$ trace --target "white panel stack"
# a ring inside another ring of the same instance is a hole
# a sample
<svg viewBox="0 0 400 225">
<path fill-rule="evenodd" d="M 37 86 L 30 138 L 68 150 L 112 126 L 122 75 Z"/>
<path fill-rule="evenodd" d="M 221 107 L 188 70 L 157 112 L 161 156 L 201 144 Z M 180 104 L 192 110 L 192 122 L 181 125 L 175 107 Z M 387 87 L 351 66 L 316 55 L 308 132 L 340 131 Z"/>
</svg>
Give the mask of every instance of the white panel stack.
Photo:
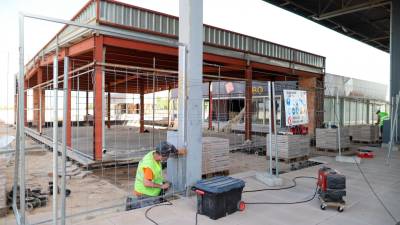
<svg viewBox="0 0 400 225">
<path fill-rule="evenodd" d="M 310 154 L 310 138 L 309 136 L 301 135 L 277 135 L 277 140 L 278 158 L 283 159 L 291 159 L 300 157 L 307 156 Z M 275 151 L 275 139 L 273 135 L 272 138 L 272 155 L 274 158 L 276 154 Z M 267 154 L 269 157 L 269 150 L 267 150 Z M 269 135 L 268 133 L 268 137 L 269 139 Z M 268 149 L 268 145 L 267 143 L 267 147 Z"/>
<path fill-rule="evenodd" d="M 338 131 L 337 129 L 327 128 L 317 128 L 316 131 L 316 148 L 326 149 L 337 150 L 339 149 L 338 142 L 337 133 L 338 135 Z M 341 145 L 341 149 L 350 147 L 349 129 L 345 127 L 344 127 L 340 129 L 341 137 L 340 135 Z"/>
<path fill-rule="evenodd" d="M 2 157 L 0 157 L 0 216 L 4 216 L 4 213 L 7 212 L 7 195 L 6 191 L 7 183 L 6 171 L 7 159 Z"/>
<path fill-rule="evenodd" d="M 205 174 L 224 171 L 229 170 L 229 164 L 230 160 L 229 155 L 229 139 L 226 139 L 214 137 L 203 137 L 203 149 L 202 158 L 203 156 L 202 163 L 202 173 Z"/>
<path fill-rule="evenodd" d="M 356 125 L 352 127 L 352 140 L 354 141 L 371 142 L 375 142 L 379 140 L 379 126 L 375 125 Z"/>
</svg>

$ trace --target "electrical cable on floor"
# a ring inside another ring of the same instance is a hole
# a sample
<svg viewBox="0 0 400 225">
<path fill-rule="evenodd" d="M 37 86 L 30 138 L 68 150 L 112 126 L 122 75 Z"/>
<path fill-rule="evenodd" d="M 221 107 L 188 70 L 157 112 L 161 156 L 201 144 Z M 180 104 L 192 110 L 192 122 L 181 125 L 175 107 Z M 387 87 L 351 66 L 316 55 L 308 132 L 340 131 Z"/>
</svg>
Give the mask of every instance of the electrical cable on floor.
<svg viewBox="0 0 400 225">
<path fill-rule="evenodd" d="M 245 204 L 252 205 L 265 205 L 269 204 L 274 205 L 284 205 L 299 204 L 308 202 L 313 200 L 317 194 L 318 190 L 318 186 L 316 186 L 315 190 L 312 197 L 308 199 L 300 201 L 290 202 L 244 202 Z M 270 188 L 253 190 L 248 191 L 244 191 L 243 193 L 256 192 L 265 191 L 284 190 L 290 189 L 295 187 L 297 186 L 296 179 L 304 178 L 315 179 L 315 180 L 318 178 L 313 177 L 303 176 L 299 176 L 292 179 L 293 183 L 293 185 L 287 187 L 271 189 Z"/>
<path fill-rule="evenodd" d="M 383 207 L 385 210 L 394 221 L 396 223 L 400 222 L 396 220 L 396 219 L 390 211 L 386 206 L 379 196 L 377 194 L 374 189 L 365 175 L 363 171 L 359 165 L 359 164 L 354 158 L 355 164 L 356 164 L 358 169 L 362 175 L 365 181 L 369 187 L 372 192 Z"/>
<path fill-rule="evenodd" d="M 296 176 L 298 177 L 294 177 L 292 180 L 293 185 L 285 187 L 279 188 L 269 188 L 259 189 L 243 191 L 242 193 L 258 192 L 265 191 L 274 191 L 285 190 L 293 188 L 297 186 L 296 180 L 299 179 L 314 179 L 316 180 L 317 178 L 309 176 Z"/>
<path fill-rule="evenodd" d="M 317 178 L 309 176 L 297 176 L 292 179 L 293 184 L 290 186 L 279 188 L 271 188 L 259 189 L 244 191 L 242 193 L 260 192 L 263 191 L 272 191 L 285 190 L 293 188 L 297 186 L 297 184 L 296 180 L 299 179 L 312 179 L 316 180 Z M 288 204 L 299 204 L 308 202 L 313 200 L 316 196 L 318 187 L 316 187 L 312 197 L 308 199 L 300 201 L 290 202 L 245 202 L 245 204 L 258 205 L 274 204 L 275 205 L 279 204 L 283 205 Z M 145 217 L 155 225 L 159 225 L 159 224 L 148 216 L 148 214 L 152 209 L 156 207 L 161 206 L 173 205 L 172 203 L 167 200 L 166 201 L 168 202 L 164 203 L 158 204 L 152 206 L 145 211 Z M 199 224 L 198 223 L 198 213 L 196 210 L 195 221 L 195 225 Z"/>
<path fill-rule="evenodd" d="M 171 202 L 165 199 L 163 199 L 167 202 L 163 203 L 157 204 L 150 207 L 145 211 L 145 215 L 146 219 L 147 219 L 153 223 L 153 224 L 158 225 L 159 225 L 159 224 L 148 216 L 148 214 L 150 211 L 151 210 L 156 207 L 163 206 L 169 206 L 174 205 Z"/>
</svg>

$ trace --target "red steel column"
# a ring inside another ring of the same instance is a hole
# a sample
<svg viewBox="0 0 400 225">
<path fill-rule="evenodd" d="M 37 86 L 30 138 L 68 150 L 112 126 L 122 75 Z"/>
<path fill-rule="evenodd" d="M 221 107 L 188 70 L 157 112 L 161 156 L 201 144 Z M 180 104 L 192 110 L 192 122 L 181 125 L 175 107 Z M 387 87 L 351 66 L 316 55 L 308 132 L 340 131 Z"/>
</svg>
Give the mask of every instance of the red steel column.
<svg viewBox="0 0 400 225">
<path fill-rule="evenodd" d="M 71 100 L 72 84 L 72 80 L 71 77 L 68 81 L 67 93 L 68 93 L 67 109 L 67 113 L 66 124 L 67 124 L 66 129 L 66 143 L 67 147 L 72 147 L 72 133 L 71 114 Z M 71 71 L 72 69 L 72 63 L 69 63 L 69 66 L 68 71 Z M 79 122 L 78 120 L 77 122 Z"/>
<path fill-rule="evenodd" d="M 33 90 L 33 109 L 34 107 L 33 116 L 33 125 L 35 125 L 38 132 L 41 133 L 42 122 L 41 119 L 41 108 L 42 88 L 40 87 L 38 87 Z M 37 84 L 41 84 L 42 82 L 43 72 L 41 68 L 39 67 L 37 70 Z"/>
<path fill-rule="evenodd" d="M 27 93 L 28 87 L 27 89 L 28 83 L 28 82 L 26 79 L 24 82 L 24 108 L 25 113 L 24 114 L 24 124 L 27 128 L 28 124 L 27 119 L 27 111 L 28 113 L 27 106 Z"/>
<path fill-rule="evenodd" d="M 103 128 L 102 119 L 103 115 L 102 94 L 103 83 L 102 66 L 97 64 L 95 66 L 95 71 L 93 93 L 94 99 L 93 103 L 94 107 L 93 112 L 94 112 L 93 131 L 93 147 L 94 147 L 93 151 L 94 159 L 97 160 L 102 160 L 102 152 L 103 148 L 102 144 L 103 140 L 102 129 Z M 95 40 L 94 59 L 95 63 L 99 63 L 103 62 L 103 36 L 95 36 Z"/>
<path fill-rule="evenodd" d="M 107 128 L 110 129 L 111 125 L 111 111 L 110 113 L 111 109 L 111 95 L 110 90 L 106 93 L 108 93 L 107 96 Z"/>
<path fill-rule="evenodd" d="M 142 83 L 138 85 L 140 85 L 140 133 L 143 133 L 144 131 L 144 87 Z M 138 80 L 141 82 L 142 82 L 142 80 Z"/>
<path fill-rule="evenodd" d="M 213 83 L 209 82 L 209 108 L 208 117 L 209 121 L 207 122 L 209 122 L 208 127 L 209 130 L 212 130 L 213 126 L 212 125 L 212 118 L 213 104 L 212 93 L 211 88 L 211 84 Z"/>
<path fill-rule="evenodd" d="M 245 91 L 245 140 L 251 140 L 252 136 L 252 69 L 251 67 L 247 67 L 245 71 L 246 86 Z"/>
<path fill-rule="evenodd" d="M 86 93 L 86 121 L 85 121 L 88 126 L 89 124 L 89 116 L 88 118 L 89 112 L 89 90 L 87 90 Z M 77 122 L 79 122 L 78 120 Z"/>
</svg>

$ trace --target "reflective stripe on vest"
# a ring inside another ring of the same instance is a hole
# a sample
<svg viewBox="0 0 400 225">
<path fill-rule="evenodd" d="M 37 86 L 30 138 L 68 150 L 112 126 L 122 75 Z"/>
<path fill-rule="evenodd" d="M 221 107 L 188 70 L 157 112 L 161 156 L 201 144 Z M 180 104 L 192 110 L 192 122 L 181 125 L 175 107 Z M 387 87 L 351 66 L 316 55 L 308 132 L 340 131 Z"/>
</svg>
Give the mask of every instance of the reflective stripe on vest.
<svg viewBox="0 0 400 225">
<path fill-rule="evenodd" d="M 153 153 L 156 151 L 152 151 L 148 153 L 147 153 L 139 163 L 136 174 L 135 185 L 134 190 L 135 188 L 135 191 L 145 195 L 152 196 L 157 196 L 161 193 L 161 188 L 146 187 L 144 184 L 144 168 L 149 168 L 152 170 L 153 174 L 153 178 L 152 182 L 158 184 L 162 184 L 164 179 L 163 179 L 161 163 L 158 162 L 154 160 L 154 158 Z"/>
</svg>

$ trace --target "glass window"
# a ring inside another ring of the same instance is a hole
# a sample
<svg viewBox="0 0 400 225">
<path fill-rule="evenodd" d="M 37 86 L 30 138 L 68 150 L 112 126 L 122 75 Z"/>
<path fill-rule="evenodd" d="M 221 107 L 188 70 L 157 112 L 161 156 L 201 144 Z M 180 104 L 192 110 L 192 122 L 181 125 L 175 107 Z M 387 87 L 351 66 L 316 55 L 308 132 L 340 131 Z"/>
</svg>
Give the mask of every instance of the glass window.
<svg viewBox="0 0 400 225">
<path fill-rule="evenodd" d="M 264 98 L 254 98 L 252 99 L 253 113 L 252 118 L 252 122 L 258 124 L 263 124 L 267 123 L 265 121 L 267 117 L 266 112 Z"/>
<path fill-rule="evenodd" d="M 357 124 L 363 124 L 363 106 L 362 104 L 364 103 L 360 102 L 356 102 L 357 104 Z"/>
<path fill-rule="evenodd" d="M 356 119 L 357 109 L 356 102 L 352 101 L 350 101 L 350 117 L 349 115 L 350 120 L 349 124 L 351 125 L 355 125 L 356 123 Z"/>
</svg>

